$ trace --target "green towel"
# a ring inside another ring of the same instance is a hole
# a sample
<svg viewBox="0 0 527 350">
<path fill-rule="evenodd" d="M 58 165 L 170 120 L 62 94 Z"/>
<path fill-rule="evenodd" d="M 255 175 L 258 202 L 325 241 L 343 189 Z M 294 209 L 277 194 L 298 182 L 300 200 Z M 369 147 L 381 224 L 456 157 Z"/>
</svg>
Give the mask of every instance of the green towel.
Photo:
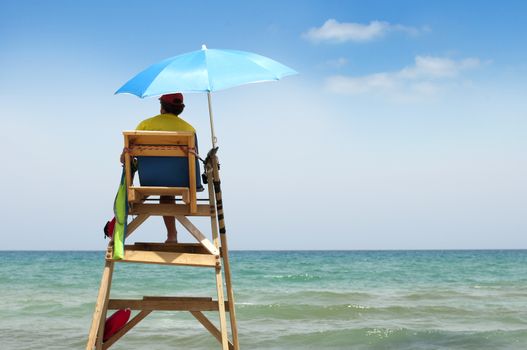
<svg viewBox="0 0 527 350">
<path fill-rule="evenodd" d="M 113 257 L 114 260 L 119 260 L 124 258 L 124 243 L 126 235 L 127 227 L 128 206 L 127 202 L 127 191 L 125 171 L 124 166 L 123 168 L 121 179 L 117 194 L 115 198 L 114 205 L 114 213 L 116 220 L 114 232 L 113 237 L 114 244 Z"/>
</svg>

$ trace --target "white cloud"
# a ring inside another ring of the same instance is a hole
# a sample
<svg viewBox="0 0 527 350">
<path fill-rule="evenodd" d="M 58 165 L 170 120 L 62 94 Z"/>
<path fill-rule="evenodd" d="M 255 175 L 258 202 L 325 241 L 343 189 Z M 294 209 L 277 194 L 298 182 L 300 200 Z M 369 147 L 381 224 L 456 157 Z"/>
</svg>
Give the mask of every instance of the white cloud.
<svg viewBox="0 0 527 350">
<path fill-rule="evenodd" d="M 422 30 L 413 27 L 409 27 L 397 24 L 394 25 L 384 21 L 372 21 L 368 24 L 352 23 L 341 23 L 334 19 L 329 19 L 319 28 L 312 28 L 302 35 L 311 42 L 333 42 L 340 43 L 349 41 L 358 42 L 363 42 L 370 41 L 383 36 L 388 32 L 397 31 L 404 32 L 411 35 L 418 35 Z"/>
<path fill-rule="evenodd" d="M 326 65 L 335 68 L 341 68 L 345 66 L 349 63 L 348 59 L 347 59 L 343 57 L 339 57 L 341 58 L 326 61 Z"/>
<path fill-rule="evenodd" d="M 478 67 L 480 64 L 480 60 L 475 58 L 469 58 L 457 61 L 447 58 L 428 56 L 416 56 L 414 66 L 403 68 L 399 73 L 395 74 L 401 78 L 411 79 L 428 78 L 437 78 L 454 77 L 458 75 L 460 71 Z"/>
<path fill-rule="evenodd" d="M 328 78 L 326 84 L 330 91 L 351 94 L 357 94 L 366 92 L 377 89 L 389 89 L 393 87 L 395 82 L 388 74 L 382 73 L 378 73 L 363 77 L 348 77 L 339 75 Z"/>
<path fill-rule="evenodd" d="M 476 58 L 470 58 L 459 60 L 455 60 L 448 58 L 429 56 L 416 56 L 414 64 L 394 72 L 382 72 L 359 77 L 354 77 L 339 75 L 329 77 L 326 81 L 326 88 L 330 91 L 342 94 L 357 94 L 374 92 L 389 94 L 400 97 L 405 95 L 410 96 L 414 96 L 433 95 L 439 91 L 441 82 L 451 81 L 459 77 L 462 71 L 479 67 L 482 62 Z"/>
</svg>

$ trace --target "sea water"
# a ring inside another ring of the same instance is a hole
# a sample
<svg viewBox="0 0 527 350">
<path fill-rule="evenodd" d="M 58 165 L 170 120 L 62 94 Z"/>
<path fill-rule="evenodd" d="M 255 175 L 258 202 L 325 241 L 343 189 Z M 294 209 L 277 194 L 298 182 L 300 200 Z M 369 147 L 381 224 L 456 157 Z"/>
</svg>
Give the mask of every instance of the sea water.
<svg viewBox="0 0 527 350">
<path fill-rule="evenodd" d="M 241 349 L 527 349 L 527 250 L 502 251 L 231 251 L 231 261 Z M 104 252 L 21 252 L 0 252 L 0 349 L 83 349 L 85 345 L 104 263 Z M 112 298 L 139 298 L 144 295 L 161 296 L 215 296 L 214 272 L 206 268 L 116 264 L 112 290 Z M 216 349 L 220 345 L 190 314 L 182 312 L 154 312 L 114 345 L 112 349 Z M 206 313 L 216 323 L 217 313 Z"/>
</svg>

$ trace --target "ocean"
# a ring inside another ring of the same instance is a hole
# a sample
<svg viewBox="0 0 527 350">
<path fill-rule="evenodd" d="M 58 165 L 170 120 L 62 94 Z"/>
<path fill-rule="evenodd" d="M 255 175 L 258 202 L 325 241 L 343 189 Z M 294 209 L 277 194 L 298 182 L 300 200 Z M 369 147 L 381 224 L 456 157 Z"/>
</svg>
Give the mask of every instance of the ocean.
<svg viewBox="0 0 527 350">
<path fill-rule="evenodd" d="M 504 250 L 500 251 L 234 251 L 230 252 L 241 348 L 246 349 L 527 349 L 527 250 Z M 104 252 L 44 252 L 2 251 L 0 257 L 0 349 L 84 349 L 102 272 Z M 215 296 L 214 272 L 206 268 L 123 264 L 116 264 L 111 297 L 120 298 L 138 298 L 144 295 L 185 296 Z M 190 314 L 179 312 L 154 312 L 113 346 L 112 349 L 220 349 L 219 344 Z M 217 320 L 215 313 L 207 313 L 213 320 Z"/>
</svg>

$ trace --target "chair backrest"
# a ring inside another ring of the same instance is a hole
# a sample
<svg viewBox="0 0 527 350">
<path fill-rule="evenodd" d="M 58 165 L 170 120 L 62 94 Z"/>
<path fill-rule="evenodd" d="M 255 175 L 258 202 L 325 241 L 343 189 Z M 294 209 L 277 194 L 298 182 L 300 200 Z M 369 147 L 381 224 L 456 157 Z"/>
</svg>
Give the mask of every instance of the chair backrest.
<svg viewBox="0 0 527 350">
<path fill-rule="evenodd" d="M 131 203 L 140 201 L 148 195 L 181 195 L 184 201 L 189 203 L 191 212 L 197 211 L 196 195 L 197 187 L 201 185 L 199 174 L 199 165 L 196 158 L 196 138 L 194 132 L 156 131 L 124 131 L 125 153 L 125 167 L 128 191 L 128 199 Z M 133 157 L 137 157 L 140 182 L 141 186 L 133 186 L 131 165 Z"/>
<path fill-rule="evenodd" d="M 158 186 L 181 187 L 189 187 L 189 176 L 188 161 L 186 157 L 156 157 L 152 156 L 148 157 L 142 156 L 137 158 L 137 169 L 141 186 Z M 196 185 L 198 193 L 202 188 L 199 170 L 199 165 L 196 158 Z"/>
</svg>

